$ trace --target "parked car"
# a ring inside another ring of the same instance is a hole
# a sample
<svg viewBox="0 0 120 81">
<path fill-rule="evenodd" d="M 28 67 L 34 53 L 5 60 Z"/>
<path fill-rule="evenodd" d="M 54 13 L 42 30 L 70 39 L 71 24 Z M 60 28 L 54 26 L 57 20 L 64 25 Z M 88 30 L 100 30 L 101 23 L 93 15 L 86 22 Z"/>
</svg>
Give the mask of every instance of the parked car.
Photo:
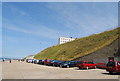
<svg viewBox="0 0 120 81">
<path fill-rule="evenodd" d="M 53 61 L 55 60 L 47 59 L 45 60 L 44 61 L 44 65 L 52 65 L 52 61 Z"/>
<path fill-rule="evenodd" d="M 34 59 L 27 59 L 28 64 L 29 63 L 33 63 L 34 61 Z"/>
<path fill-rule="evenodd" d="M 42 62 L 42 60 L 38 60 L 37 64 L 41 64 Z"/>
<path fill-rule="evenodd" d="M 26 62 L 28 62 L 28 59 L 26 59 Z"/>
<path fill-rule="evenodd" d="M 35 59 L 34 62 L 34 64 L 38 64 L 40 60 Z"/>
<path fill-rule="evenodd" d="M 91 61 L 79 61 L 77 65 L 78 68 L 81 69 L 89 69 L 90 67 L 90 69 L 98 67 L 97 66 L 97 64 L 95 64 Z"/>
<path fill-rule="evenodd" d="M 45 65 L 44 62 L 45 64 L 45 59 L 39 62 L 39 63 L 43 65 Z"/>
<path fill-rule="evenodd" d="M 97 68 L 106 69 L 106 64 L 104 63 L 97 63 Z"/>
<path fill-rule="evenodd" d="M 32 59 L 32 63 L 35 63 L 33 62 L 37 59 Z"/>
<path fill-rule="evenodd" d="M 60 67 L 68 67 L 66 68 L 72 67 L 76 67 L 76 66 L 78 62 L 76 61 L 67 61 L 65 62 L 61 64 L 60 63 Z"/>
<path fill-rule="evenodd" d="M 65 62 L 66 61 L 58 61 L 60 60 L 56 61 L 53 63 L 53 66 L 57 66 L 55 67 L 61 66 L 59 65 Z"/>
<path fill-rule="evenodd" d="M 58 60 L 52 60 L 50 64 L 50 65 L 54 66 L 54 63 L 60 61 Z"/>
<path fill-rule="evenodd" d="M 116 73 L 120 73 L 120 61 L 110 61 L 107 63 L 106 70 L 107 71 L 111 74 Z"/>
</svg>

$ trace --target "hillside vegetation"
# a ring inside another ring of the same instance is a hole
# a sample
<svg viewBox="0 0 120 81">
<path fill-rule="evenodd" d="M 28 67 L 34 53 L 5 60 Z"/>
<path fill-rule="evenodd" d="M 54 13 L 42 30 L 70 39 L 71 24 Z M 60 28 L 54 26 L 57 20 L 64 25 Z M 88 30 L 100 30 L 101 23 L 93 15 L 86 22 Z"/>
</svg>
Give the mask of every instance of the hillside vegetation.
<svg viewBox="0 0 120 81">
<path fill-rule="evenodd" d="M 24 60 L 29 58 L 34 57 L 34 55 L 31 55 L 27 56 L 24 58 L 22 59 Z"/>
<path fill-rule="evenodd" d="M 91 35 L 92 36 L 85 37 L 78 39 L 77 39 L 73 41 L 69 42 L 59 45 L 51 47 L 48 48 L 35 55 L 35 57 L 33 58 L 38 59 L 49 59 L 64 60 L 72 60 L 77 58 L 80 57 L 87 55 L 96 51 L 110 44 L 114 41 L 118 39 L 119 37 L 119 35 L 120 27 L 117 28 L 113 30 L 103 32 L 103 33 Z"/>
</svg>

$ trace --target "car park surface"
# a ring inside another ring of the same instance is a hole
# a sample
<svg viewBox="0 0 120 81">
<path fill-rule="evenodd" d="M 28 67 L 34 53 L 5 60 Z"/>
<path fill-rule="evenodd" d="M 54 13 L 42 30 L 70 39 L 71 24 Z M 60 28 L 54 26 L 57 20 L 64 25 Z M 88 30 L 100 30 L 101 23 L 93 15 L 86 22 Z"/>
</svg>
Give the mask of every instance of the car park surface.
<svg viewBox="0 0 120 81">
<path fill-rule="evenodd" d="M 12 62 L 12 63 L 7 62 L 3 63 L 2 64 L 2 69 L 3 67 L 2 72 L 3 74 L 2 75 L 3 79 L 118 79 L 118 75 L 117 74 L 113 75 L 111 75 L 107 72 L 105 71 L 107 70 L 99 69 L 88 69 L 90 70 L 83 69 L 81 70 L 76 67 L 72 68 L 64 68 L 49 66 L 36 64 L 23 62 L 13 61 Z"/>
</svg>

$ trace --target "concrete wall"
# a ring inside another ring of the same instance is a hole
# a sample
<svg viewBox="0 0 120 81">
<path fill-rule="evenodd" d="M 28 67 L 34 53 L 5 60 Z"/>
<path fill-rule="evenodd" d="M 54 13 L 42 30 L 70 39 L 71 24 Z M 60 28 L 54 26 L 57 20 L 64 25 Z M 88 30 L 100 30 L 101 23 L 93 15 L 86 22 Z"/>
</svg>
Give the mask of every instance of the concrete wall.
<svg viewBox="0 0 120 81">
<path fill-rule="evenodd" d="M 118 39 L 109 45 L 95 52 L 91 53 L 88 55 L 81 57 L 80 57 L 74 60 L 93 60 L 95 63 L 104 62 L 106 63 L 108 61 L 108 57 L 120 56 L 120 51 L 119 53 L 120 50 L 119 49 L 120 43 L 117 41 L 120 41 L 120 39 Z"/>
</svg>

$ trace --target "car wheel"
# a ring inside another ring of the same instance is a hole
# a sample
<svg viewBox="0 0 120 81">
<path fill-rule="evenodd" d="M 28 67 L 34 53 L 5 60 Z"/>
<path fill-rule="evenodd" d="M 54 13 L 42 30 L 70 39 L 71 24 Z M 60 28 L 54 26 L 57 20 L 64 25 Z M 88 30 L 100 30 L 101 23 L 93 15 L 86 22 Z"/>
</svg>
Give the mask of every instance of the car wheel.
<svg viewBox="0 0 120 81">
<path fill-rule="evenodd" d="M 62 65 L 59 66 L 62 68 Z"/>
<path fill-rule="evenodd" d="M 86 67 L 87 71 L 89 68 L 87 65 Z"/>
<path fill-rule="evenodd" d="M 67 68 L 70 68 L 69 64 L 68 66 L 67 64 Z"/>
<path fill-rule="evenodd" d="M 113 74 L 113 72 L 109 72 L 109 74 Z"/>
<path fill-rule="evenodd" d="M 97 67 L 98 66 L 93 67 L 96 69 Z"/>
</svg>

